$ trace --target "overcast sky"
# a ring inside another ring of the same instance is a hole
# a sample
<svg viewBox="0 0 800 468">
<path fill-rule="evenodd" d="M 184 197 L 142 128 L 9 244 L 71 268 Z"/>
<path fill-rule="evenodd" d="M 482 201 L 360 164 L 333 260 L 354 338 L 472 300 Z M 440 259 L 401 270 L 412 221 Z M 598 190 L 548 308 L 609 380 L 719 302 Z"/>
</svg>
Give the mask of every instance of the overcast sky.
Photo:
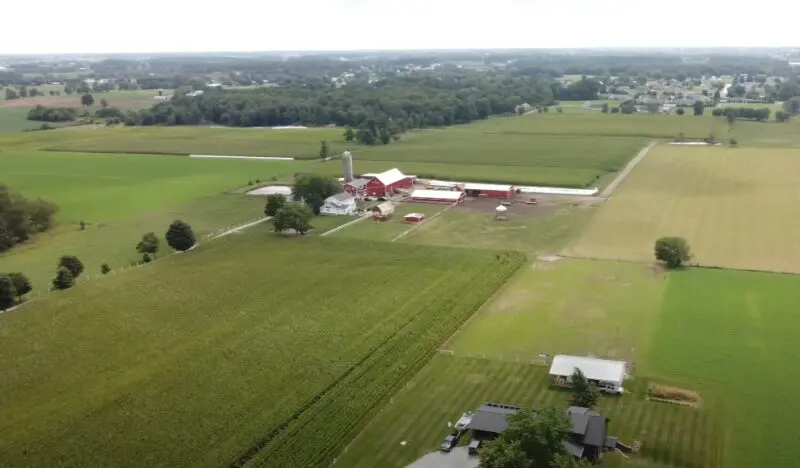
<svg viewBox="0 0 800 468">
<path fill-rule="evenodd" d="M 674 0 L 659 2 L 636 0 L 605 2 L 598 0 L 479 0 L 241 0 L 237 1 L 141 0 L 134 2 L 65 4 L 59 0 L 38 0 L 33 17 L 4 20 L 0 30 L 0 53 L 48 53 L 217 51 L 502 48 L 625 47 L 783 46 L 800 45 L 799 25 L 800 1 L 782 0 L 768 4 L 768 11 L 777 13 L 768 20 L 759 5 L 718 0 Z"/>
</svg>

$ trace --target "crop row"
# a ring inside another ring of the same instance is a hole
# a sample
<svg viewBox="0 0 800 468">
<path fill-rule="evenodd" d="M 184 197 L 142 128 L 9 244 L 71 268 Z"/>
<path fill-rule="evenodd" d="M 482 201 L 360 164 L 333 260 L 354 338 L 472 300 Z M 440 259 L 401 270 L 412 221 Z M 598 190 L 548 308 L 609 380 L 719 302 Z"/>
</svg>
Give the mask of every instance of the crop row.
<svg viewBox="0 0 800 468">
<path fill-rule="evenodd" d="M 337 385 L 321 396 L 318 401 L 301 415 L 250 460 L 250 465 L 291 466 L 321 466 L 330 463 L 363 424 L 365 417 L 424 365 L 439 345 L 520 267 L 526 258 L 520 253 L 503 253 L 496 256 L 492 264 L 480 269 L 468 270 L 463 269 L 444 276 L 395 312 L 404 316 L 403 310 L 416 310 L 411 319 Z"/>
</svg>

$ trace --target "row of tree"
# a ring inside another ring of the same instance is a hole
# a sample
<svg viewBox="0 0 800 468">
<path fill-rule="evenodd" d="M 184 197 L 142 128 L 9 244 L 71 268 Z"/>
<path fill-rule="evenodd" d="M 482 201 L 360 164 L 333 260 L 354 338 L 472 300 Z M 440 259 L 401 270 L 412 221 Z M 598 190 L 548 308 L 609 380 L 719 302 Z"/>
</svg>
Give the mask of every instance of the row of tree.
<svg viewBox="0 0 800 468">
<path fill-rule="evenodd" d="M 175 220 L 168 228 L 165 237 L 168 245 L 177 251 L 185 251 L 191 249 L 196 243 L 196 237 L 190 225 L 180 220 Z M 142 255 L 142 263 L 148 263 L 155 259 L 160 247 L 160 240 L 155 233 L 150 232 L 143 235 L 141 240 L 136 244 L 136 251 Z"/>
<path fill-rule="evenodd" d="M 75 120 L 78 116 L 78 111 L 76 108 L 64 107 L 47 107 L 38 105 L 28 111 L 27 120 L 49 122 L 66 122 Z"/>
<path fill-rule="evenodd" d="M 54 214 L 58 211 L 58 207 L 54 203 L 41 199 L 30 200 L 18 193 L 11 191 L 5 185 L 0 185 L 0 253 L 8 250 L 19 243 L 29 240 L 34 234 L 46 231 L 52 227 Z"/>
<path fill-rule="evenodd" d="M 722 108 L 714 108 L 711 114 L 716 117 L 726 117 L 731 124 L 736 119 L 743 119 L 759 121 L 765 121 L 769 120 L 772 111 L 768 108 L 736 107 L 726 107 Z"/>
<path fill-rule="evenodd" d="M 23 274 L 19 272 L 13 272 L 6 274 L 0 274 L 0 310 L 6 310 L 16 304 L 20 303 L 24 300 L 24 296 L 32 290 L 32 286 L 28 278 Z"/>
<path fill-rule="evenodd" d="M 369 130 L 374 138 L 381 139 L 383 133 L 402 133 L 402 129 L 438 126 L 466 123 L 495 114 L 513 113 L 516 106 L 522 102 L 550 105 L 554 99 L 549 80 L 534 78 L 520 78 L 453 74 L 444 76 L 398 77 L 371 84 L 349 84 L 343 87 L 312 87 L 262 88 L 246 90 L 228 90 L 210 89 L 200 96 L 188 96 L 178 93 L 168 102 L 156 104 L 151 110 L 130 115 L 126 120 L 127 125 L 194 125 L 202 122 L 241 127 L 290 125 L 297 124 L 318 126 L 333 125 Z"/>
</svg>

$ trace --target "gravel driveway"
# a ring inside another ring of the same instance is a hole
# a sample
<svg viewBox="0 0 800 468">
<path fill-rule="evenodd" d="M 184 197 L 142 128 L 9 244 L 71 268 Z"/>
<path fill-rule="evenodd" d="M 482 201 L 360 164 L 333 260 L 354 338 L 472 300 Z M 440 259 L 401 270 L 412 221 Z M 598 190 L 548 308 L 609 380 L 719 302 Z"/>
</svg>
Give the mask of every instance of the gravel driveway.
<svg viewBox="0 0 800 468">
<path fill-rule="evenodd" d="M 477 468 L 479 464 L 479 458 L 476 456 L 469 456 L 467 447 L 456 447 L 449 453 L 444 453 L 439 451 L 430 453 L 424 456 L 412 464 L 408 465 L 408 468 Z"/>
</svg>

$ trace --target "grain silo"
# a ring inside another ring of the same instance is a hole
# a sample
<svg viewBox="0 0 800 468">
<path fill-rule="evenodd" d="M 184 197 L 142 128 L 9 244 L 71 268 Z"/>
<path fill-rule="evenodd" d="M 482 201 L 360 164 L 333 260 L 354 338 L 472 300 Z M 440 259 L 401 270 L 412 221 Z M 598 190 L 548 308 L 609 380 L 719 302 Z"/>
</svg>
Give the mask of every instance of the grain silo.
<svg viewBox="0 0 800 468">
<path fill-rule="evenodd" d="M 353 174 L 353 168 L 352 155 L 349 151 L 345 151 L 342 155 L 343 170 L 343 174 L 344 184 L 352 181 L 354 177 Z"/>
</svg>

